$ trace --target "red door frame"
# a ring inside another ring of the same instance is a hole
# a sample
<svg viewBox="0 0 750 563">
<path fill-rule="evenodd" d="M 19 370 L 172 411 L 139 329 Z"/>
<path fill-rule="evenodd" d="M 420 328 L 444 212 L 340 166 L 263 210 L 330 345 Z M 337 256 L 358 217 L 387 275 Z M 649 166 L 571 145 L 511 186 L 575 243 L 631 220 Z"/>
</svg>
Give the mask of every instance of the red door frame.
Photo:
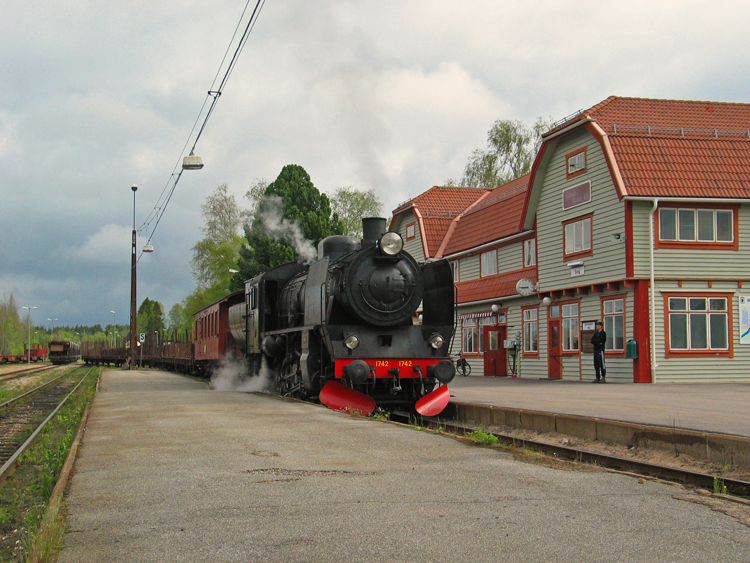
<svg viewBox="0 0 750 563">
<path fill-rule="evenodd" d="M 562 379 L 562 372 L 561 333 L 560 334 L 561 320 L 559 313 L 557 318 L 549 318 L 549 308 L 548 306 L 548 336 L 547 340 L 548 346 L 548 378 Z M 558 305 L 558 311 L 560 309 Z"/>
<path fill-rule="evenodd" d="M 506 337 L 507 330 L 507 326 L 484 326 L 483 335 L 482 335 L 484 346 L 484 376 L 508 376 L 507 365 L 507 350 L 504 348 L 503 343 Z M 497 332 L 497 349 L 491 350 L 489 344 L 489 334 L 492 332 Z"/>
</svg>

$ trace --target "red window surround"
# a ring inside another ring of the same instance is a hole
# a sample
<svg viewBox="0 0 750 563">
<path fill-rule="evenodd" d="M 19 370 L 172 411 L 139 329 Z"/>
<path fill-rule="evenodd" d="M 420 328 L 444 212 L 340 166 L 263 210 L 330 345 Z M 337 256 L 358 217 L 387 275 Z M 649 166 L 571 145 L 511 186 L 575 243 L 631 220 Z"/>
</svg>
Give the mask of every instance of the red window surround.
<svg viewBox="0 0 750 563">
<path fill-rule="evenodd" d="M 569 260 L 593 255 L 593 213 L 581 216 L 562 222 L 562 247 L 564 260 Z M 589 248 L 576 252 L 566 253 L 566 226 L 583 221 L 589 218 L 588 229 L 588 240 Z"/>
<path fill-rule="evenodd" d="M 574 151 L 565 155 L 566 179 L 570 179 L 585 173 L 587 170 L 587 147 Z M 577 155 L 583 154 L 583 168 L 580 168 L 572 173 L 569 173 L 570 167 L 569 168 L 570 159 L 573 157 L 582 158 Z"/>
<path fill-rule="evenodd" d="M 739 223 L 738 216 L 739 204 L 698 204 L 686 203 L 682 204 L 678 202 L 672 203 L 666 203 L 660 202 L 657 210 L 654 214 L 655 218 L 655 248 L 688 249 L 721 250 L 732 250 L 736 251 L 740 248 L 738 244 L 739 238 Z M 729 210 L 733 211 L 733 242 L 684 241 L 674 240 L 661 240 L 660 233 L 660 209 L 688 209 Z"/>
</svg>

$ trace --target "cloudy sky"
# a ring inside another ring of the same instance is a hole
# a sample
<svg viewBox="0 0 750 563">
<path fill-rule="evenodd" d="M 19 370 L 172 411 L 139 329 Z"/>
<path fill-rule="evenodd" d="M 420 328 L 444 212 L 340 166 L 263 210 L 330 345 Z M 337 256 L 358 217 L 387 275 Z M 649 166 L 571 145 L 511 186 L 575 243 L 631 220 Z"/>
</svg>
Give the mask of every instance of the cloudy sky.
<svg viewBox="0 0 750 563">
<path fill-rule="evenodd" d="M 750 102 L 750 43 L 746 40 L 750 3 L 742 0 L 561 1 L 557 0 L 268 0 L 195 151 L 206 162 L 203 170 L 184 173 L 152 241 L 156 252 L 143 256 L 138 265 L 138 302 L 147 297 L 163 302 L 167 311 L 193 289 L 189 250 L 201 237 L 200 204 L 222 182 L 240 199 L 257 177 L 273 181 L 286 163 L 304 166 L 321 192 L 345 186 L 374 190 L 385 204 L 385 212 L 434 185 L 460 176 L 472 149 L 485 146 L 487 131 L 495 119 L 518 119 L 530 124 L 539 116 L 556 120 L 613 96 Z M 247 0 L 5 0 L 0 45 L 0 294 L 13 293 L 20 305 L 39 307 L 32 316 L 35 324 L 103 323 L 128 321 L 133 195 L 130 186 L 137 183 L 137 223 L 140 228 L 170 180 Z"/>
</svg>

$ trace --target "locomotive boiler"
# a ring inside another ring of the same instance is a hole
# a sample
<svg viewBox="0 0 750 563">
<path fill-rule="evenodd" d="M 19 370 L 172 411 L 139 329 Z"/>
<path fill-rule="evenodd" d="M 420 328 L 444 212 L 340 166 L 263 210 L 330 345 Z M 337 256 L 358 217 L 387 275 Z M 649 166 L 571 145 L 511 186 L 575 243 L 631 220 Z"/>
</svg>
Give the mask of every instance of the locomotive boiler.
<svg viewBox="0 0 750 563">
<path fill-rule="evenodd" d="M 229 322 L 233 338 L 255 374 L 266 364 L 274 374 L 274 386 L 279 393 L 317 400 L 330 407 L 341 410 L 357 410 L 369 415 L 377 406 L 414 408 L 423 415 L 438 414 L 450 400 L 446 385 L 454 378 L 455 368 L 448 356 L 454 328 L 454 293 L 452 272 L 447 261 L 441 260 L 420 264 L 403 249 L 403 241 L 398 233 L 386 231 L 384 218 L 363 218 L 363 240 L 345 236 L 330 236 L 319 243 L 317 260 L 310 264 L 288 263 L 262 273 L 245 283 L 245 301 L 229 308 Z M 421 309 L 421 323 L 416 315 Z"/>
</svg>

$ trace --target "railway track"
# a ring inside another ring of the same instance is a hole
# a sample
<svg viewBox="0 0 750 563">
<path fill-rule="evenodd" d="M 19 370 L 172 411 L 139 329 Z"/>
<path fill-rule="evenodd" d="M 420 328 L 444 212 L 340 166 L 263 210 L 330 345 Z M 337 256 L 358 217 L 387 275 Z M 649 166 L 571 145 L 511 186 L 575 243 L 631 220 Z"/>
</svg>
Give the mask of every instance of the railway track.
<svg viewBox="0 0 750 563">
<path fill-rule="evenodd" d="M 560 460 L 592 464 L 605 468 L 682 484 L 688 486 L 713 491 L 717 483 L 726 488 L 726 494 L 750 500 L 750 482 L 670 467 L 610 455 L 595 453 L 566 446 L 560 446 L 527 439 L 523 439 L 500 433 L 493 433 L 501 443 L 521 448 L 527 448 L 541 452 Z M 454 423 L 412 417 L 398 413 L 391 413 L 391 420 L 409 425 L 416 425 L 433 428 L 439 427 L 445 432 L 459 436 L 463 436 L 477 429 Z"/>
<path fill-rule="evenodd" d="M 15 398 L 0 404 L 0 473 L 1 481 L 20 456 L 34 441 L 43 428 L 53 417 L 94 368 L 90 368 L 82 377 L 76 377 L 75 370 L 66 373 Z"/>
<path fill-rule="evenodd" d="M 51 370 L 58 366 L 51 365 L 46 365 L 44 366 L 36 366 L 28 368 L 23 368 L 4 374 L 0 376 L 0 382 L 14 379 L 19 377 L 33 374 Z"/>
</svg>

